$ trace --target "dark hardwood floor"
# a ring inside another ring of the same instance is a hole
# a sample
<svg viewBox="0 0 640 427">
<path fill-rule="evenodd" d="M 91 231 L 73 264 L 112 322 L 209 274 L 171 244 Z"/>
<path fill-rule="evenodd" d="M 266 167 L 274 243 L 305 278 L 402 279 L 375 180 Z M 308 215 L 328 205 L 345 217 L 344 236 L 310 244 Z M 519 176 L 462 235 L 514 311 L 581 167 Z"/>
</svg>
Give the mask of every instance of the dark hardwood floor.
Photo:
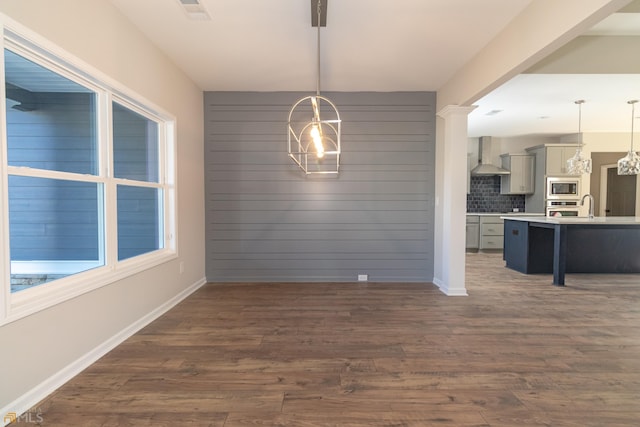
<svg viewBox="0 0 640 427">
<path fill-rule="evenodd" d="M 132 425 L 167 426 L 506 426 L 510 427 L 567 426 L 640 426 L 640 275 L 567 275 L 565 288 L 551 286 L 551 275 L 526 276 L 505 268 L 500 254 L 467 254 L 468 297 L 446 297 L 430 284 L 386 284 L 364 283 L 332 284 L 209 284 L 131 338 L 37 405 L 45 426 L 109 426 Z"/>
</svg>

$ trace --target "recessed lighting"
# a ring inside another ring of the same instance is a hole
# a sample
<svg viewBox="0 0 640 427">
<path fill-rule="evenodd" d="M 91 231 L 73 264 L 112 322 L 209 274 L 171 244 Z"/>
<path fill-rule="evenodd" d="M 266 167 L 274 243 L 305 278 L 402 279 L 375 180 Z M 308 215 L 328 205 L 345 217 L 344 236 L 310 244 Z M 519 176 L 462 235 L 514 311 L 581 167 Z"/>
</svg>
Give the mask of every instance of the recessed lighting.
<svg viewBox="0 0 640 427">
<path fill-rule="evenodd" d="M 551 118 L 549 117 L 551 116 L 539 116 L 538 118 L 542 120 L 547 119 Z"/>
<path fill-rule="evenodd" d="M 495 109 L 490 111 L 485 114 L 487 116 L 491 116 L 496 115 L 502 112 L 504 110 Z"/>
</svg>

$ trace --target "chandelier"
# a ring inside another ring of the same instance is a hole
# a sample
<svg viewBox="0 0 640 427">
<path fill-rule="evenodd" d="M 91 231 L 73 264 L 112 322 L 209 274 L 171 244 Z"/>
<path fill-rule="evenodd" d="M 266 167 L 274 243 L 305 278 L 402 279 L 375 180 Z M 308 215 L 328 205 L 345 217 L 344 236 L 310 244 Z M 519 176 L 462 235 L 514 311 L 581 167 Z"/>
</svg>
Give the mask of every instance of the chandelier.
<svg viewBox="0 0 640 427">
<path fill-rule="evenodd" d="M 617 164 L 618 166 L 618 175 L 635 175 L 640 174 L 640 156 L 633 149 L 634 123 L 634 115 L 635 103 L 639 102 L 635 100 L 631 100 L 627 102 L 632 106 L 631 122 L 631 144 L 630 149 L 625 157 L 619 160 Z"/>
<path fill-rule="evenodd" d="M 580 140 L 580 143 L 573 157 L 569 158 L 567 161 L 567 173 L 573 175 L 591 174 L 592 170 L 592 159 L 585 157 L 582 151 L 583 143 L 583 136 L 581 132 L 581 107 L 585 100 L 578 100 L 574 103 L 577 104 L 579 109 L 578 132 Z"/>
<path fill-rule="evenodd" d="M 341 144 L 341 120 L 336 106 L 327 98 L 320 95 L 320 32 L 323 0 L 318 0 L 316 9 L 317 17 L 317 83 L 315 95 L 306 96 L 295 103 L 289 112 L 288 129 L 288 156 L 307 174 L 338 174 L 340 162 Z M 325 7 L 324 11 L 326 15 L 326 0 L 324 0 Z"/>
</svg>

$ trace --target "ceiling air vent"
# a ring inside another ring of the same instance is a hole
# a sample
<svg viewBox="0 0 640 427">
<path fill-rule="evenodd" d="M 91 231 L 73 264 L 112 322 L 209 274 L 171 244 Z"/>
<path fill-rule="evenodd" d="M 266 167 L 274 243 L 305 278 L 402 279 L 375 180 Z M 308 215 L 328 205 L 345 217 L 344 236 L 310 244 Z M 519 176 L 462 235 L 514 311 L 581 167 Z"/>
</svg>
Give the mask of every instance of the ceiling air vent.
<svg viewBox="0 0 640 427">
<path fill-rule="evenodd" d="M 188 18 L 192 20 L 210 20 L 211 18 L 209 14 L 201 2 L 203 0 L 178 0 L 182 8 L 185 12 Z"/>
</svg>

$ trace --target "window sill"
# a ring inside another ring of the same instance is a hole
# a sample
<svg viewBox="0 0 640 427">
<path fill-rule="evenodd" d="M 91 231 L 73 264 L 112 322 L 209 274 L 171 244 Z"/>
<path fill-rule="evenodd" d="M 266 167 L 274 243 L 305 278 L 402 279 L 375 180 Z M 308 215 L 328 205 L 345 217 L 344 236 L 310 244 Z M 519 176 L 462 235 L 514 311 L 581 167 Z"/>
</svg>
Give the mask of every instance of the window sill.
<svg viewBox="0 0 640 427">
<path fill-rule="evenodd" d="M 0 319 L 0 325 L 10 323 L 35 313 L 115 282 L 170 261 L 176 259 L 177 255 L 174 251 L 162 250 L 149 254 L 141 255 L 118 263 L 116 267 L 102 266 L 40 285 L 33 288 L 13 293 L 8 296 L 10 302 L 7 315 L 4 319 Z"/>
</svg>

